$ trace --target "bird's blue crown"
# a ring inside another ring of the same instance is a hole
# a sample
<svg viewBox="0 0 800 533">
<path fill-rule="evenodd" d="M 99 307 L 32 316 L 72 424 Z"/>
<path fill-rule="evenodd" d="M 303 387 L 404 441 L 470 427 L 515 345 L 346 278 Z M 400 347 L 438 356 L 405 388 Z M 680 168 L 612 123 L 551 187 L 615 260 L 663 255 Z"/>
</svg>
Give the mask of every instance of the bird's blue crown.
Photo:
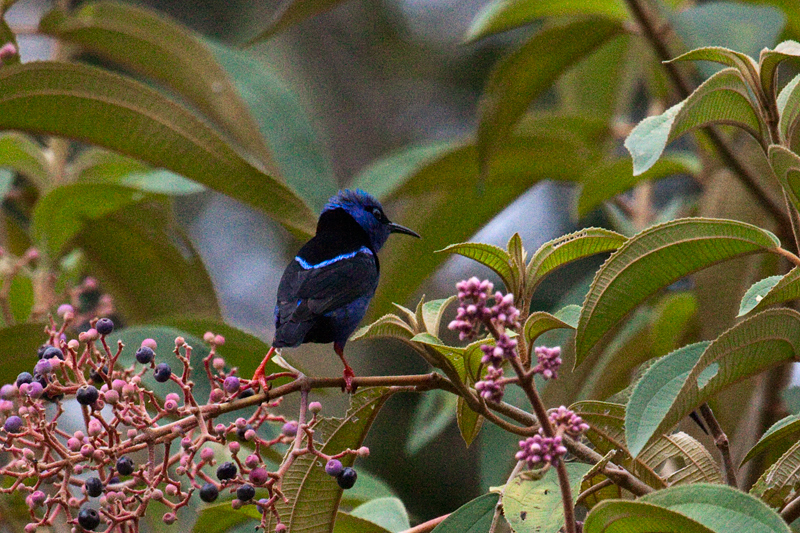
<svg viewBox="0 0 800 533">
<path fill-rule="evenodd" d="M 322 213 L 337 209 L 342 209 L 350 215 L 364 230 L 368 236 L 373 250 L 378 251 L 386 241 L 391 231 L 388 225 L 388 220 L 383 213 L 383 209 L 379 201 L 371 195 L 360 189 L 354 190 L 347 189 L 339 192 L 328 201 L 323 208 Z M 375 209 L 379 210 L 381 218 L 375 215 Z"/>
</svg>

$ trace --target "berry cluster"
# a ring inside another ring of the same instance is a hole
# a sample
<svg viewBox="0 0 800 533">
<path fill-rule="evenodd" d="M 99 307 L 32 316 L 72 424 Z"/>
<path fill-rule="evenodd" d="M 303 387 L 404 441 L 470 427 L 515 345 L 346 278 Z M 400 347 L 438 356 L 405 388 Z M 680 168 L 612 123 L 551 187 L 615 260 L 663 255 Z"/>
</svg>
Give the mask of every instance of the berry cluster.
<svg viewBox="0 0 800 533">
<path fill-rule="evenodd" d="M 562 363 L 561 354 L 561 348 L 557 346 L 551 348 L 543 346 L 535 347 L 535 353 L 537 357 L 537 365 L 533 368 L 533 372 L 540 375 L 547 380 L 557 378 L 557 371 Z"/>
<path fill-rule="evenodd" d="M 565 455 L 567 450 L 562 443 L 562 435 L 566 433 L 573 437 L 578 437 L 589 428 L 582 418 L 564 406 L 561 406 L 549 413 L 549 419 L 555 429 L 555 435 L 551 437 L 546 437 L 541 429 L 538 434 L 521 441 L 519 441 L 520 451 L 516 453 L 516 459 L 520 461 L 526 461 L 529 468 L 542 464 L 552 464 L 559 458 Z"/>
<path fill-rule="evenodd" d="M 188 504 L 195 491 L 203 502 L 214 502 L 224 490 L 235 495 L 231 506 L 256 505 L 263 515 L 262 526 L 270 515 L 275 517 L 277 531 L 286 531 L 274 504 L 283 496 L 279 485 L 295 458 L 309 452 L 330 463 L 348 454 L 367 456 L 368 449 L 347 450 L 332 457 L 314 449 L 313 430 L 322 407 L 317 401 L 301 407 L 301 422 L 308 410 L 314 415 L 308 423 L 291 421 L 270 413 L 281 401 L 263 402 L 252 409 L 252 414 L 229 423 L 218 421 L 219 416 L 257 403 L 249 400 L 234 402 L 254 395 L 250 382 L 225 369 L 226 363 L 216 350 L 226 339 L 208 332 L 203 339 L 212 346 L 209 355 L 201 360 L 212 389 L 206 402 L 195 397 L 191 348 L 182 337 L 176 338 L 173 352 L 183 368 L 175 373 L 168 363 L 158 360 L 156 341 L 145 339 L 135 352 L 135 362 L 128 366 L 121 364 L 122 342 L 112 351 L 106 339 L 115 330 L 112 319 L 91 320 L 88 329 L 69 341 L 65 333 L 74 316 L 71 308 L 62 306 L 63 325 L 59 328 L 52 319 L 46 331 L 50 340 L 40 349 L 33 372 L 22 372 L 14 383 L 0 386 L 0 447 L 12 457 L 0 470 L 0 476 L 12 480 L 0 493 L 23 492 L 31 517 L 24 533 L 51 527 L 58 519 L 74 526 L 74 531 L 117 530 L 138 531 L 138 521 L 153 500 L 169 508 L 161 518 L 166 525 L 177 522 L 179 510 Z M 264 453 L 276 445 L 292 445 L 294 449 L 277 472 L 269 472 L 264 459 Z M 67 431 L 62 414 L 77 407 L 82 415 L 84 428 Z M 349 466 L 335 477 L 342 488 L 352 488 L 357 474 Z M 262 438 L 259 431 L 265 423 L 279 423 L 280 433 L 272 439 Z M 154 390 L 147 389 L 142 380 L 150 372 L 157 384 Z M 158 389 L 165 386 L 177 387 L 178 393 Z M 228 460 L 216 461 L 222 453 Z M 66 403 L 74 397 L 76 404 Z"/>
</svg>

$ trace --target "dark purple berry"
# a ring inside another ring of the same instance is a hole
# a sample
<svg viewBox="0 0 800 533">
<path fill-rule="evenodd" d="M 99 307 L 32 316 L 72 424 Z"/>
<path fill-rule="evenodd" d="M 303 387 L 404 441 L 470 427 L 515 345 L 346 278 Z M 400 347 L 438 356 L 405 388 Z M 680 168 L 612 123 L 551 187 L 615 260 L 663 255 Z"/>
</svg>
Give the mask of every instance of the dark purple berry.
<svg viewBox="0 0 800 533">
<path fill-rule="evenodd" d="M 108 479 L 108 485 L 112 485 L 116 484 L 120 482 L 120 478 L 117 476 L 113 476 Z"/>
<path fill-rule="evenodd" d="M 353 468 L 349 467 L 345 467 L 340 474 L 336 477 L 337 483 L 341 488 L 346 490 L 352 488 L 356 482 L 357 478 L 357 473 Z"/>
<path fill-rule="evenodd" d="M 202 501 L 209 503 L 213 502 L 219 497 L 219 492 L 217 488 L 214 484 L 210 483 L 206 483 L 201 487 L 199 494 Z"/>
<path fill-rule="evenodd" d="M 143 346 L 136 351 L 135 355 L 136 359 L 139 363 L 144 365 L 149 364 L 153 361 L 155 356 L 155 352 L 151 348 Z"/>
<path fill-rule="evenodd" d="M 342 464 L 339 460 L 335 459 L 330 459 L 327 463 L 325 467 L 325 472 L 329 475 L 335 477 L 339 476 L 342 472 L 344 468 Z"/>
<path fill-rule="evenodd" d="M 255 429 L 254 428 L 251 424 L 247 424 L 243 427 L 239 428 L 237 428 L 237 437 L 241 440 L 246 440 L 245 433 L 249 430 Z"/>
<path fill-rule="evenodd" d="M 154 378 L 158 383 L 163 383 L 169 380 L 172 373 L 171 367 L 166 363 L 160 363 L 155 367 L 154 374 Z"/>
<path fill-rule="evenodd" d="M 23 384 L 28 383 L 32 383 L 33 381 L 33 377 L 31 373 L 27 372 L 23 372 L 18 375 L 16 382 L 17 387 L 21 386 Z"/>
<path fill-rule="evenodd" d="M 61 360 L 64 360 L 64 355 L 61 349 L 54 346 L 50 346 L 43 352 L 42 359 L 49 359 L 57 357 Z"/>
<path fill-rule="evenodd" d="M 97 477 L 91 477 L 85 481 L 85 490 L 87 495 L 91 497 L 98 497 L 102 494 L 104 489 L 102 481 Z"/>
<path fill-rule="evenodd" d="M 24 425 L 24 421 L 19 416 L 13 415 L 5 420 L 4 429 L 9 433 L 19 433 Z"/>
<path fill-rule="evenodd" d="M 128 456 L 123 456 L 118 459 L 116 464 L 116 468 L 117 472 L 121 475 L 127 476 L 132 474 L 134 470 L 134 463 Z"/>
<path fill-rule="evenodd" d="M 102 385 L 105 381 L 103 375 L 108 376 L 108 366 L 104 365 L 99 372 L 94 368 L 90 370 L 90 378 L 95 384 Z"/>
<path fill-rule="evenodd" d="M 252 500 L 255 496 L 256 491 L 252 485 L 248 484 L 244 484 L 237 489 L 236 493 L 237 497 L 240 501 L 245 502 Z"/>
<path fill-rule="evenodd" d="M 228 376 L 224 381 L 223 386 L 224 390 L 230 394 L 236 393 L 240 388 L 240 381 L 238 377 L 234 376 Z"/>
<path fill-rule="evenodd" d="M 40 346 L 37 350 L 37 355 L 38 359 L 42 359 L 43 357 L 44 352 L 51 346 L 47 344 L 45 344 Z"/>
<path fill-rule="evenodd" d="M 78 522 L 80 526 L 86 530 L 91 531 L 95 530 L 100 523 L 100 518 L 99 514 L 95 509 L 87 507 L 83 507 L 80 511 L 78 515 Z"/>
<path fill-rule="evenodd" d="M 76 399 L 80 405 L 90 405 L 94 404 L 97 400 L 99 396 L 99 392 L 94 386 L 90 385 L 85 385 L 78 389 L 76 395 Z"/>
<path fill-rule="evenodd" d="M 114 330 L 114 325 L 113 321 L 108 318 L 101 318 L 96 322 L 95 328 L 100 335 L 109 335 Z"/>
<path fill-rule="evenodd" d="M 252 389 L 248 388 L 240 392 L 239 397 L 241 399 L 247 398 L 253 396 L 255 393 Z"/>
<path fill-rule="evenodd" d="M 237 468 L 235 464 L 231 462 L 223 462 L 218 468 L 216 474 L 220 481 L 224 481 L 229 479 L 233 479 L 237 474 Z"/>
</svg>

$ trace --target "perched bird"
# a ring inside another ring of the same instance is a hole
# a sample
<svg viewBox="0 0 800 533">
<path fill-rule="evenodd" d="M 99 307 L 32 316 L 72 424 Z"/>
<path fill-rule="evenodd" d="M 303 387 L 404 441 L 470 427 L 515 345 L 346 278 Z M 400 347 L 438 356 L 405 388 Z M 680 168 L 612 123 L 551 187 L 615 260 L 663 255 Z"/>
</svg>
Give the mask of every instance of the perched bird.
<svg viewBox="0 0 800 533">
<path fill-rule="evenodd" d="M 285 270 L 279 284 L 275 309 L 275 334 L 272 347 L 252 379 L 264 385 L 264 367 L 276 348 L 295 347 L 305 343 L 333 343 L 334 350 L 343 362 L 346 391 L 352 392 L 353 371 L 346 361 L 343 351 L 345 344 L 362 319 L 377 287 L 380 269 L 377 254 L 391 233 L 400 233 L 420 237 L 415 231 L 389 221 L 381 205 L 374 197 L 360 190 L 343 190 L 329 200 L 323 209 L 318 222 L 315 236 L 303 246 Z"/>
</svg>

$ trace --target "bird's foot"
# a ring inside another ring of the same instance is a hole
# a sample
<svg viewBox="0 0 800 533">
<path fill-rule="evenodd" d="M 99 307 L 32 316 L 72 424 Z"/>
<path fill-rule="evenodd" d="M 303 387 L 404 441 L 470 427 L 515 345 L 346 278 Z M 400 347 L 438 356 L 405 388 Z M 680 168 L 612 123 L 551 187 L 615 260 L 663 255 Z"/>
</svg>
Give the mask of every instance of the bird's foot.
<svg viewBox="0 0 800 533">
<path fill-rule="evenodd" d="M 354 371 L 348 366 L 344 368 L 343 376 L 345 384 L 342 390 L 347 393 L 351 394 L 355 393 L 357 386 L 353 382 L 355 375 Z"/>
<path fill-rule="evenodd" d="M 253 388 L 253 383 L 257 383 L 262 391 L 268 391 L 269 387 L 265 373 L 265 369 L 272 356 L 277 350 L 272 346 L 263 359 L 250 381 L 251 383 L 251 388 Z"/>
</svg>

